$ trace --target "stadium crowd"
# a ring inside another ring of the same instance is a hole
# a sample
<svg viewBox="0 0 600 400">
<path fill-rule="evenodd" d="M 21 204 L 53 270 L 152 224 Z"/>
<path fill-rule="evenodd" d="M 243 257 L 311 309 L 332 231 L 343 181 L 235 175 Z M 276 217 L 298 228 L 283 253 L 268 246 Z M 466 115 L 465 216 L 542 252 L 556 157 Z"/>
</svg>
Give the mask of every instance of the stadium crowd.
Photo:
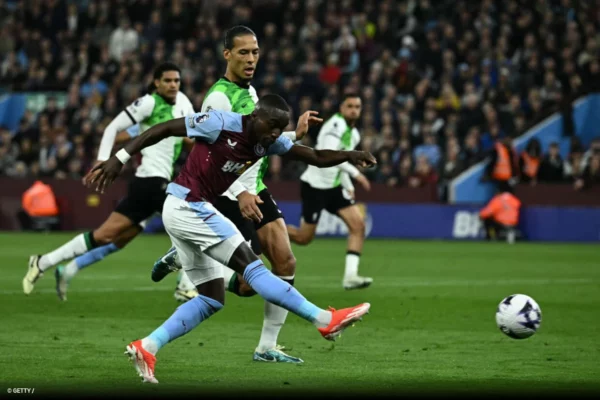
<svg viewBox="0 0 600 400">
<path fill-rule="evenodd" d="M 66 106 L 61 109 L 53 98 L 38 115 L 27 111 L 15 133 L 4 129 L 0 135 L 0 175 L 23 176 L 81 177 L 94 161 L 104 127 L 120 110 L 146 92 L 154 65 L 168 59 L 178 64 L 182 71 L 182 89 L 199 111 L 205 92 L 224 72 L 222 31 L 240 23 L 256 31 L 262 55 L 253 84 L 260 95 L 271 91 L 282 95 L 293 106 L 295 116 L 308 109 L 317 109 L 326 118 L 334 113 L 342 91 L 360 92 L 364 106 L 360 125 L 362 149 L 375 153 L 380 163 L 368 178 L 388 185 L 418 187 L 430 182 L 443 186 L 467 168 L 483 159 L 497 138 L 517 136 L 556 110 L 569 115 L 573 98 L 600 89 L 600 1 L 546 0 L 467 1 L 463 0 L 343 0 L 339 1 L 261 0 L 245 1 L 223 0 L 87 0 L 75 2 L 62 0 L 0 1 L 0 83 L 10 91 L 66 91 Z M 563 161 L 553 145 L 546 156 L 539 154 L 541 165 L 532 181 L 598 182 L 600 160 L 574 141 L 570 156 Z M 271 179 L 296 179 L 304 167 L 296 163 L 274 159 L 268 172 Z M 564 135 L 573 135 L 572 125 L 565 124 Z M 318 130 L 305 139 L 309 144 Z"/>
</svg>

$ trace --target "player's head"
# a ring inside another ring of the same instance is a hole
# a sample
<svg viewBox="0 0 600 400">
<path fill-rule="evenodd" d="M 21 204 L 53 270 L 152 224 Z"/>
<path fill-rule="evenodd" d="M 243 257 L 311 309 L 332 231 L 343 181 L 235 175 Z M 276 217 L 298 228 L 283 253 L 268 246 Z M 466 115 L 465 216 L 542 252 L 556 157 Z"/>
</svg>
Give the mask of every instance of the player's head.
<svg viewBox="0 0 600 400">
<path fill-rule="evenodd" d="M 361 99 L 359 95 L 355 93 L 347 93 L 343 95 L 342 100 L 340 104 L 340 112 L 344 119 L 353 125 L 360 117 L 362 108 L 362 104 Z"/>
<path fill-rule="evenodd" d="M 236 82 L 241 83 L 247 83 L 253 78 L 259 58 L 259 48 L 256 35 L 249 27 L 239 25 L 229 29 L 225 34 L 223 55 L 227 62 L 227 75 Z"/>
<path fill-rule="evenodd" d="M 261 144 L 265 149 L 274 143 L 281 134 L 284 128 L 289 124 L 290 118 L 290 107 L 282 97 L 274 94 L 269 94 L 260 98 L 251 116 L 250 125 L 250 131 L 255 141 Z"/>
<path fill-rule="evenodd" d="M 176 64 L 169 62 L 164 62 L 155 68 L 153 76 L 153 82 L 156 92 L 164 98 L 172 103 L 174 103 L 178 92 L 180 88 L 180 69 Z"/>
</svg>

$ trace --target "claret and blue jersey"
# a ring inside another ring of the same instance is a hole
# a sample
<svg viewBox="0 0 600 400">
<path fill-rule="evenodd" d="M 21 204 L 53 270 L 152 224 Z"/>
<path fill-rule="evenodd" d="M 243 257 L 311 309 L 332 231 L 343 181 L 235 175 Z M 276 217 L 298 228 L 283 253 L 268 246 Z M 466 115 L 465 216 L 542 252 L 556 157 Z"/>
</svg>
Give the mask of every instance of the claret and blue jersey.
<svg viewBox="0 0 600 400">
<path fill-rule="evenodd" d="M 196 140 L 195 144 L 179 174 L 173 182 L 167 187 L 167 193 L 190 202 L 198 202 L 202 201 L 213 202 L 242 174 L 262 157 L 270 155 L 281 155 L 287 153 L 294 144 L 291 140 L 282 136 L 278 138 L 276 142 L 267 149 L 258 144 L 251 141 L 246 129 L 246 121 L 248 117 L 237 113 L 212 110 L 204 113 L 196 113 L 185 117 L 187 136 Z"/>
</svg>

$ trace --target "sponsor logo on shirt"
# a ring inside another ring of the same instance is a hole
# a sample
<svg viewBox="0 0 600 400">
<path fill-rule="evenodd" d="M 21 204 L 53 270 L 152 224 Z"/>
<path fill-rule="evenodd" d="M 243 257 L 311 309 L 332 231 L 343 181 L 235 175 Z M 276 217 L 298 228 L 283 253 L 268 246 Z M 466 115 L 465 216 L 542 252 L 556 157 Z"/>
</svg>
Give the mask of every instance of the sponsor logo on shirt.
<svg viewBox="0 0 600 400">
<path fill-rule="evenodd" d="M 251 162 L 241 163 L 232 161 L 228 161 L 222 166 L 222 171 L 232 173 L 234 173 L 238 175 L 242 175 L 246 170 L 248 166 L 252 164 Z"/>
</svg>

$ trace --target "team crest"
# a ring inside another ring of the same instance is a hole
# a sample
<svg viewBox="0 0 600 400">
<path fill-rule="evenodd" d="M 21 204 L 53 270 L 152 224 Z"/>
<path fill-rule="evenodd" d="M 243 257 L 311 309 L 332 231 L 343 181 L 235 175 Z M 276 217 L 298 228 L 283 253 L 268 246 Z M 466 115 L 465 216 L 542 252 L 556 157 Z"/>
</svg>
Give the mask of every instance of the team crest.
<svg viewBox="0 0 600 400">
<path fill-rule="evenodd" d="M 261 157 L 265 155 L 266 153 L 266 149 L 260 144 L 256 144 L 254 148 L 255 153 L 257 156 L 261 156 Z"/>
<path fill-rule="evenodd" d="M 194 122 L 196 123 L 194 124 L 200 124 L 204 122 L 208 119 L 210 118 L 210 116 L 207 112 L 196 117 Z"/>
</svg>

